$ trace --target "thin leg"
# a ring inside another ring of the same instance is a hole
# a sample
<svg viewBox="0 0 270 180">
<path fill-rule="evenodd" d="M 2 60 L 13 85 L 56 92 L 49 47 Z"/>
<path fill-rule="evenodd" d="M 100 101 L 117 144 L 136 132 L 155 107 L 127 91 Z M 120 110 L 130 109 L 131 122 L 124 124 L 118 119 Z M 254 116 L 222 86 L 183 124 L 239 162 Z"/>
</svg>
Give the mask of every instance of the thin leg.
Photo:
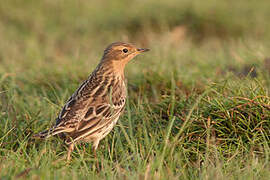
<svg viewBox="0 0 270 180">
<path fill-rule="evenodd" d="M 96 164 L 97 171 L 100 171 L 99 163 L 97 157 L 96 151 L 98 147 L 99 141 L 95 141 L 97 142 L 94 142 L 93 147 L 93 151 Z"/>
<path fill-rule="evenodd" d="M 70 161 L 71 157 L 71 154 L 74 149 L 74 144 L 72 144 L 74 143 L 70 144 L 68 149 L 67 156 L 67 161 Z"/>
</svg>

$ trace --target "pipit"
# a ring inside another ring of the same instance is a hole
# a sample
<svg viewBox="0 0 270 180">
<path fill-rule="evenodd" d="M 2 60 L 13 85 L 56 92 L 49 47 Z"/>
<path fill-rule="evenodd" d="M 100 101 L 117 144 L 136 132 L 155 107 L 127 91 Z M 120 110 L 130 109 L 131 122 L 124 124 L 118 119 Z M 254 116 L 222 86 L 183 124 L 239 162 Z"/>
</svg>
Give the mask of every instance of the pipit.
<svg viewBox="0 0 270 180">
<path fill-rule="evenodd" d="M 81 141 L 86 142 L 93 142 L 93 151 L 96 158 L 96 150 L 98 147 L 100 140 L 104 138 L 113 128 L 117 122 L 124 109 L 126 98 L 126 88 L 124 76 L 124 72 L 125 66 L 129 61 L 140 53 L 148 51 L 150 49 L 136 48 L 133 44 L 118 42 L 114 42 L 105 49 L 102 59 L 96 68 L 68 100 L 57 117 L 55 125 L 51 128 L 38 134 L 34 135 L 34 137 L 45 138 L 56 135 L 60 135 L 59 137 L 63 138 L 68 147 L 67 160 L 70 160 L 71 154 L 74 148 L 74 144 Z"/>
</svg>

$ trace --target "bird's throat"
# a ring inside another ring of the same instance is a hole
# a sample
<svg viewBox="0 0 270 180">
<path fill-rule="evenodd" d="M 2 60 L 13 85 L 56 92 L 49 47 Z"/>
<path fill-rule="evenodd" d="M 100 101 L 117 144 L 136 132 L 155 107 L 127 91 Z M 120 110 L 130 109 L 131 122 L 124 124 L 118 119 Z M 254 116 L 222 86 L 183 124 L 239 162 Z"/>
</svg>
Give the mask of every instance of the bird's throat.
<svg viewBox="0 0 270 180">
<path fill-rule="evenodd" d="M 128 62 L 122 61 L 113 61 L 112 64 L 114 73 L 122 77 L 124 77 L 124 70 L 127 63 Z"/>
</svg>

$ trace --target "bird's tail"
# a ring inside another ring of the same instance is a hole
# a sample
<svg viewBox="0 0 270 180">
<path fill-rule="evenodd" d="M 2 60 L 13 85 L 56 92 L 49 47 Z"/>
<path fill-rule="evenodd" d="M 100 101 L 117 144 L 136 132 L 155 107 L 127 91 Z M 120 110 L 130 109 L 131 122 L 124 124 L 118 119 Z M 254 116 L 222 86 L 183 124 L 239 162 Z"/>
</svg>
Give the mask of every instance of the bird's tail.
<svg viewBox="0 0 270 180">
<path fill-rule="evenodd" d="M 37 134 L 35 134 L 34 133 L 33 138 L 41 139 L 45 139 L 50 137 L 56 135 L 65 131 L 64 128 L 51 128 L 51 129 L 43 131 Z"/>
</svg>

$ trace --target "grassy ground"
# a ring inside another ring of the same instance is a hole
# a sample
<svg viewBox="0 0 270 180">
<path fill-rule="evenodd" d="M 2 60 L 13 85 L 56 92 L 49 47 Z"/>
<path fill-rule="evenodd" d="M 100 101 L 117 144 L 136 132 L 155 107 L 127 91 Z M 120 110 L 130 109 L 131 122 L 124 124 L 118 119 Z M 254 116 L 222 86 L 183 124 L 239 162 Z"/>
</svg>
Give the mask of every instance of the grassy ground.
<svg viewBox="0 0 270 180">
<path fill-rule="evenodd" d="M 270 179 L 270 99 L 269 95 L 270 85 L 270 35 L 269 28 L 270 8 L 267 0 L 259 1 L 218 1 L 208 0 L 204 1 L 172 0 L 161 2 L 151 0 L 146 2 L 139 0 L 132 2 L 116 0 L 111 2 L 99 1 L 94 2 L 66 0 L 29 1 L 11 0 L 0 3 L 0 166 L 0 179 L 14 179 L 19 177 L 33 179 L 84 179 L 88 178 L 111 179 Z M 138 46 L 150 48 L 150 52 L 138 57 L 127 66 L 126 72 L 129 96 L 125 114 L 121 117 L 117 126 L 100 144 L 98 156 L 103 171 L 97 172 L 90 144 L 78 144 L 73 154 L 73 159 L 69 164 L 65 160 L 66 148 L 58 138 L 52 138 L 46 141 L 35 141 L 31 139 L 32 135 L 52 125 L 57 114 L 66 100 L 95 67 L 101 57 L 103 49 L 110 43 L 116 41 L 132 42 Z"/>
</svg>

